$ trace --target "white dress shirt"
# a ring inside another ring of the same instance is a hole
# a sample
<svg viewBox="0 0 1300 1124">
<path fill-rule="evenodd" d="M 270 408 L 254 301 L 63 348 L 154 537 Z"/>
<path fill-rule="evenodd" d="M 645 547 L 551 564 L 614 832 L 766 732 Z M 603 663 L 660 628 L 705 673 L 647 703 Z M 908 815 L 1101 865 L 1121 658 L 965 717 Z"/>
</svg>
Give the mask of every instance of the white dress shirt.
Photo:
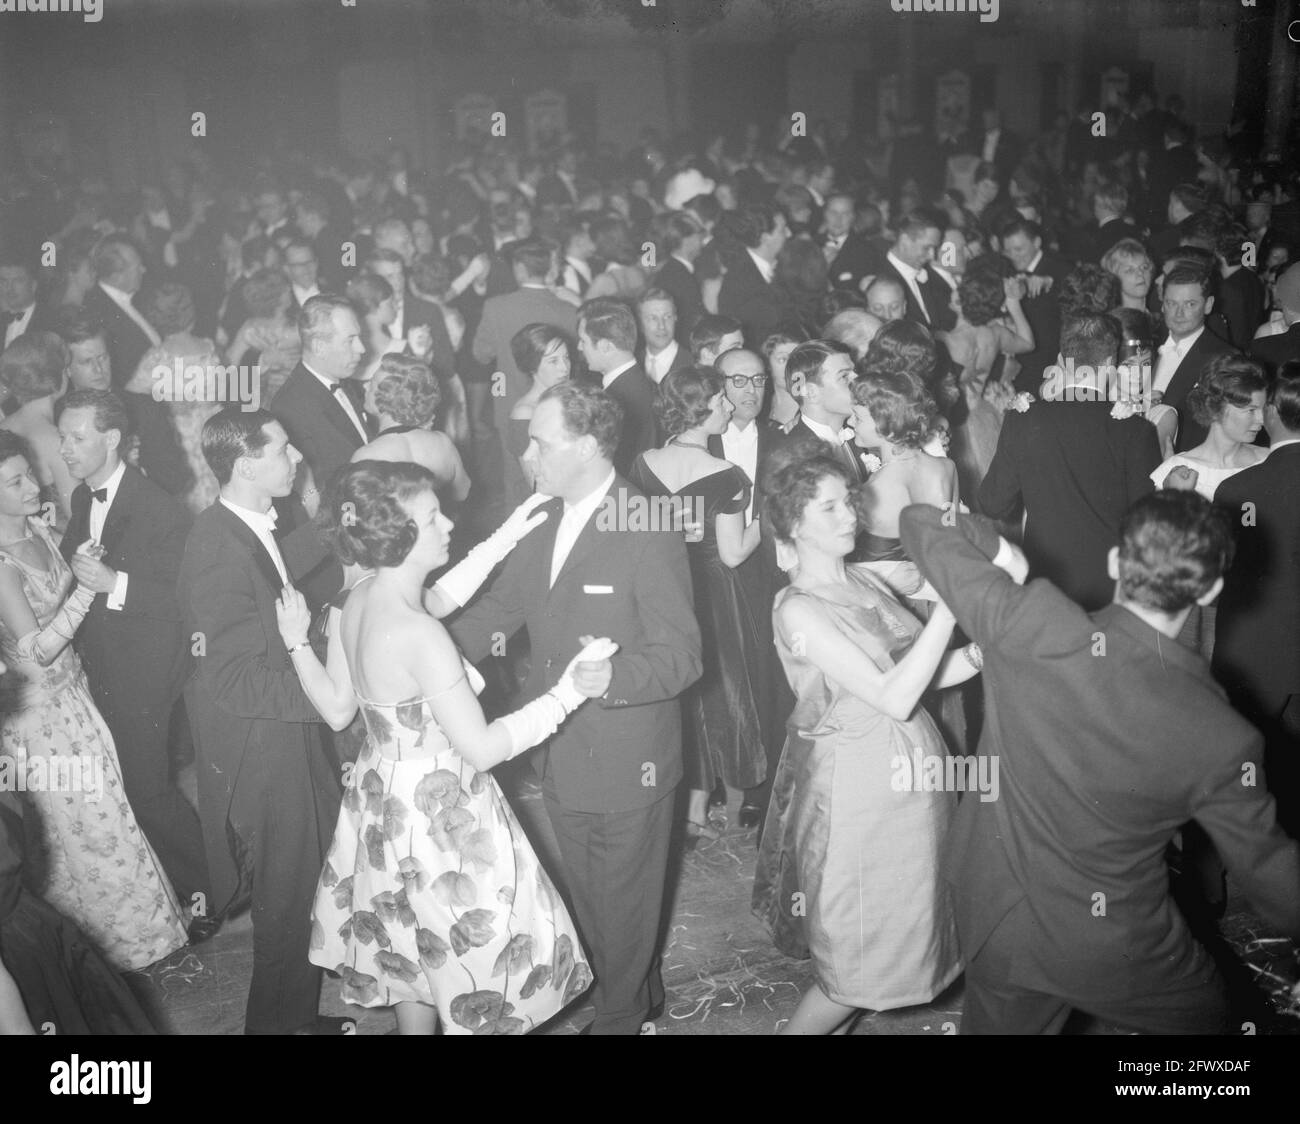
<svg viewBox="0 0 1300 1124">
<path fill-rule="evenodd" d="M 886 255 L 889 262 L 897 271 L 915 298 L 927 322 L 932 318 L 919 285 L 928 278 L 925 271 L 915 269 L 897 257 L 891 250 Z"/>
<path fill-rule="evenodd" d="M 354 406 L 339 382 L 329 380 L 312 369 L 304 362 L 304 368 L 318 380 L 341 406 L 358 431 L 363 443 L 370 440 L 363 423 Z"/>
<path fill-rule="evenodd" d="M 695 267 L 693 263 L 682 257 L 676 254 L 672 254 L 671 257 L 680 263 L 693 275 L 695 272 Z"/>
<path fill-rule="evenodd" d="M 606 373 L 602 377 L 602 388 L 607 390 L 614 380 L 637 364 L 634 357 L 633 359 Z"/>
<path fill-rule="evenodd" d="M 1205 325 L 1179 342 L 1170 337 L 1158 348 L 1158 360 L 1154 380 L 1153 390 L 1164 393 L 1190 349 L 1205 330 Z"/>
<path fill-rule="evenodd" d="M 660 383 L 669 371 L 678 354 L 679 346 L 675 339 L 661 351 L 653 355 L 647 349 L 645 363 L 646 373 L 656 384 Z"/>
<path fill-rule="evenodd" d="M 137 324 L 149 339 L 153 346 L 160 345 L 161 339 L 158 333 L 154 328 L 132 304 L 133 296 L 102 281 L 98 283 L 103 292 Z M 128 378 L 135 372 L 128 372 L 124 377 Z"/>
<path fill-rule="evenodd" d="M 838 448 L 846 443 L 845 429 L 835 430 L 827 424 L 813 420 L 805 414 L 800 416 L 804 424 L 817 436 Z"/>
<path fill-rule="evenodd" d="M 257 512 L 235 504 L 222 496 L 219 501 L 244 522 L 255 534 L 270 556 L 284 584 L 289 584 L 289 576 L 273 532 L 276 522 L 277 514 L 273 506 L 266 512 Z"/>
<path fill-rule="evenodd" d="M 30 306 L 21 313 L 18 318 L 11 322 L 6 329 L 3 347 L 7 348 L 12 341 L 27 331 L 31 323 L 36 306 L 34 301 Z"/>
<path fill-rule="evenodd" d="M 292 286 L 293 296 L 299 306 L 303 305 L 310 299 L 321 294 L 321 291 L 318 285 L 313 286 L 309 289 L 304 289 L 295 285 Z"/>
<path fill-rule="evenodd" d="M 982 158 L 983 162 L 990 163 L 994 161 L 998 144 L 1000 139 L 1001 132 L 1000 128 L 986 132 L 984 139 L 982 153 Z"/>
<path fill-rule="evenodd" d="M 574 292 L 581 294 L 589 287 L 593 280 L 590 265 L 575 258 L 565 258 L 565 267 L 562 281 L 564 286 Z"/>
<path fill-rule="evenodd" d="M 615 472 L 612 468 L 606 478 L 587 496 L 571 505 L 566 504 L 557 528 L 549 584 L 554 585 L 578 537 L 604 499 L 615 479 Z"/>
<path fill-rule="evenodd" d="M 89 537 L 95 542 L 101 542 L 103 529 L 109 511 L 113 503 L 125 473 L 125 463 L 119 463 L 118 467 L 101 486 L 107 493 L 106 498 L 102 501 L 92 497 L 88 519 Z M 107 596 L 107 608 L 120 611 L 124 607 L 129 577 L 125 571 L 117 571 L 116 581 L 113 589 Z"/>
<path fill-rule="evenodd" d="M 747 428 L 741 429 L 732 422 L 722 434 L 721 439 L 724 458 L 742 469 L 751 483 L 749 504 L 746 513 L 746 524 L 752 521 L 755 508 L 758 442 L 759 425 L 757 421 L 751 421 Z"/>
<path fill-rule="evenodd" d="M 762 276 L 765 282 L 771 284 L 774 278 L 775 268 L 774 263 L 768 261 L 755 252 L 752 248 L 746 247 L 747 252 Z"/>
</svg>

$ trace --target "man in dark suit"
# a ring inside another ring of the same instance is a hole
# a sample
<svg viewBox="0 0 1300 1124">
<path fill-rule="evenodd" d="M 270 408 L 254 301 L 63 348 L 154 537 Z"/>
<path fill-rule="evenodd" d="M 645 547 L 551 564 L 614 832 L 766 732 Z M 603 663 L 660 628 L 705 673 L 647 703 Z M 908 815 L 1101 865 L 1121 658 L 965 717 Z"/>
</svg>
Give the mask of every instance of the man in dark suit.
<svg viewBox="0 0 1300 1124">
<path fill-rule="evenodd" d="M 1256 331 L 1264 321 L 1268 300 L 1264 285 L 1254 271 L 1243 264 L 1243 246 L 1246 242 L 1246 229 L 1239 224 L 1233 223 L 1221 232 L 1214 247 L 1219 269 L 1219 309 L 1226 323 L 1228 341 L 1239 351 L 1244 352 L 1249 350 Z"/>
<path fill-rule="evenodd" d="M 998 768 L 998 791 L 991 800 L 968 792 L 958 805 L 943 859 L 944 875 L 954 892 L 958 934 L 967 963 L 963 1034 L 1059 1033 L 1073 1007 L 1133 1029 L 1155 1033 L 1224 1033 L 1228 1006 L 1222 979 L 1173 902 L 1164 851 L 1181 825 L 1193 819 L 1208 833 L 1264 923 L 1300 938 L 1300 848 L 1276 826 L 1274 799 L 1258 784 L 1242 783 L 1261 766 L 1261 738 L 1225 701 L 1202 659 L 1176 641 L 1191 608 L 1217 597 L 1231 536 L 1223 516 L 1194 492 L 1164 492 L 1143 497 L 1126 514 L 1106 565 L 1118 584 L 1114 603 L 1089 615 L 1045 580 L 1022 587 L 1024 560 L 984 520 L 914 504 L 900 519 L 902 545 L 980 649 L 987 712 L 979 756 Z"/>
<path fill-rule="evenodd" d="M 772 630 L 772 602 L 779 589 L 786 584 L 786 576 L 776 565 L 774 537 L 764 533 L 757 549 L 736 568 L 739 584 L 754 623 L 755 650 L 747 654 L 746 661 L 752 681 L 767 762 L 766 778 L 762 783 L 745 791 L 739 814 L 741 828 L 761 827 L 770 797 L 771 784 L 785 742 L 786 724 L 795 702 L 774 645 Z M 779 425 L 760 417 L 768 381 L 767 369 L 762 357 L 750 349 L 736 348 L 718 357 L 715 366 L 726 381 L 725 392 L 734 409 L 725 432 L 707 437 L 709 452 L 742 468 L 751 483 L 750 505 L 746 514 L 747 522 L 761 515 L 761 485 L 773 455 L 787 440 Z"/>
<path fill-rule="evenodd" d="M 310 242 L 314 250 L 319 279 L 327 288 L 342 290 L 350 270 L 343 266 L 344 255 L 343 244 L 347 239 L 340 227 L 331 224 L 331 205 L 324 195 L 310 191 L 304 193 L 297 206 L 295 214 L 296 226 L 302 237 Z"/>
<path fill-rule="evenodd" d="M 133 432 L 140 438 L 139 465 L 148 477 L 173 495 L 183 495 L 192 484 L 191 473 L 164 404 L 147 394 L 126 392 L 123 388 L 131 381 L 147 351 L 160 343 L 160 336 L 133 304 L 145 274 L 142 256 L 126 237 L 114 235 L 103 240 L 94 252 L 93 262 L 98 282 L 86 295 L 82 309 L 102 326 L 108 343 L 112 382 L 127 409 Z"/>
<path fill-rule="evenodd" d="M 323 739 L 324 723 L 305 695 L 278 628 L 276 606 L 284 585 L 300 583 L 323 552 L 291 489 L 300 458 L 280 423 L 270 413 L 227 407 L 204 423 L 202 451 L 221 487 L 221 498 L 195 519 L 180 569 L 178 591 L 187 634 L 195 637 L 197 666 L 185 692 L 198 765 L 200 811 L 216 908 L 223 912 L 252 882 L 253 968 L 244 1029 L 247 1034 L 313 1033 L 338 1029 L 317 1017 L 321 971 L 308 961 L 314 892 L 336 821 L 342 786 Z M 302 520 L 290 534 L 276 538 L 284 520 Z"/>
<path fill-rule="evenodd" d="M 1148 168 L 1149 197 L 1151 209 L 1148 219 L 1149 226 L 1156 227 L 1165 216 L 1162 212 L 1166 206 L 1171 192 L 1181 184 L 1196 184 L 1200 168 L 1200 163 L 1186 127 L 1179 122 L 1169 121 L 1164 131 L 1163 149 L 1152 154 Z M 1170 216 L 1169 220 L 1172 224 L 1181 221 Z"/>
<path fill-rule="evenodd" d="M 19 336 L 28 332 L 55 330 L 53 311 L 46 303 L 37 299 L 37 271 L 23 256 L 0 245 L 0 333 L 0 352 Z"/>
<path fill-rule="evenodd" d="M 364 410 L 364 390 L 352 377 L 364 353 L 357 317 L 350 303 L 342 297 L 327 294 L 310 299 L 298 317 L 299 331 L 302 342 L 302 358 L 271 402 L 270 409 L 289 435 L 293 445 L 301 453 L 309 473 L 297 473 L 299 493 L 309 513 L 316 513 L 321 495 L 333 474 L 376 434 Z"/>
<path fill-rule="evenodd" d="M 1035 400 L 1024 413 L 1008 409 L 991 464 L 977 495 L 980 509 L 993 519 L 1012 520 L 1025 509 L 1024 547 L 1034 577 L 1045 577 L 1090 612 L 1110 603 L 1114 582 L 1107 572 L 1106 556 L 1117 537 L 1121 517 L 1134 501 L 1154 489 L 1149 476 L 1161 459 L 1155 428 L 1140 415 L 1121 419 L 1111 418 L 1112 402 L 1096 380 L 1099 368 L 1114 366 L 1120 343 L 1119 324 L 1109 315 L 1085 314 L 1067 320 L 1062 336 L 1059 366 L 1050 370 L 1054 400 Z"/>
<path fill-rule="evenodd" d="M 1300 835 L 1300 364 L 1292 363 L 1280 372 L 1271 386 L 1264 419 L 1271 446 L 1266 460 L 1225 480 L 1215 493 L 1215 503 L 1230 511 L 1237 525 L 1237 550 L 1219 600 L 1212 668 L 1236 707 L 1265 734 L 1266 776 L 1278 804 L 1280 822 L 1294 836 Z"/>
<path fill-rule="evenodd" d="M 296 234 L 284 247 L 284 271 L 290 283 L 292 296 L 290 315 L 296 316 L 306 301 L 322 293 L 319 282 L 318 265 L 315 249 L 311 241 Z"/>
<path fill-rule="evenodd" d="M 677 313 L 674 299 L 668 291 L 656 286 L 645 291 L 637 300 L 636 309 L 640 330 L 640 341 L 637 346 L 636 357 L 652 383 L 657 386 L 670 374 L 693 365 L 690 350 L 676 338 Z"/>
<path fill-rule="evenodd" d="M 595 701 L 575 714 L 540 753 L 544 800 L 559 843 L 567 886 L 597 981 L 591 996 L 597 1014 L 587 1033 L 635 1034 L 664 998 L 657 956 L 675 789 L 682 777 L 679 694 L 701 674 L 701 650 L 685 548 L 680 533 L 625 529 L 634 506 L 648 501 L 612 467 L 619 423 L 619 407 L 607 393 L 570 381 L 545 392 L 529 425 L 538 449 L 538 490 L 556 496 L 545 522 L 520 542 L 486 592 L 454 620 L 449 629 L 470 661 L 486 658 L 502 632 L 508 637 L 526 624 L 532 647 L 531 673 L 523 695 L 533 699 L 554 684 L 587 635 L 607 635 L 621 646 L 612 659 L 579 666 L 575 686 Z"/>
<path fill-rule="evenodd" d="M 982 130 L 972 134 L 972 152 L 984 162 L 992 165 L 996 170 L 1000 189 L 1005 194 L 1023 153 L 1023 143 L 1017 135 L 1003 127 L 1000 111 L 992 106 L 984 110 L 982 116 Z"/>
<path fill-rule="evenodd" d="M 1045 368 L 1054 361 L 1060 346 L 1061 320 L 1059 297 L 1063 280 L 1070 270 L 1066 260 L 1043 249 L 1041 228 L 1034 221 L 1018 218 L 1002 227 L 1000 234 L 1003 255 L 1026 281 L 1029 293 L 1021 305 L 1033 333 L 1035 345 L 1033 350 L 1019 356 L 1020 371 L 1015 380 L 1016 391 L 1038 395 Z"/>
<path fill-rule="evenodd" d="M 1194 418 L 1187 401 L 1188 395 L 1197 382 L 1207 362 L 1216 355 L 1236 353 L 1235 349 L 1208 329 L 1205 322 L 1214 307 L 1210 277 L 1196 269 L 1176 267 L 1164 278 L 1162 310 L 1170 335 L 1159 347 L 1153 377 L 1153 389 L 1162 394 L 1162 402 L 1179 410 L 1179 427 L 1174 449 L 1181 452 L 1201 444 L 1208 436 L 1208 429 Z"/>
<path fill-rule="evenodd" d="M 194 910 L 193 938 L 211 935 L 217 925 L 198 815 L 171 779 L 168 749 L 169 721 L 191 667 L 176 592 L 176 580 L 191 520 L 184 506 L 121 459 L 120 451 L 130 423 L 119 397 L 106 390 L 75 390 L 66 397 L 58 421 L 61 455 L 77 485 L 71 497 L 71 517 L 60 548 L 79 582 L 97 594 L 74 642 L 95 702 L 113 736 L 128 801 L 182 901 Z M 78 550 L 88 541 L 104 548 L 101 555 Z"/>
<path fill-rule="evenodd" d="M 904 217 L 900 222 L 893 247 L 887 252 L 877 278 L 890 278 L 901 286 L 906 302 L 906 317 L 934 331 L 948 330 L 955 325 L 956 317 L 950 306 L 952 291 L 948 283 L 931 267 L 942 240 L 945 221 L 938 213 L 920 209 Z"/>
<path fill-rule="evenodd" d="M 1208 202 L 1205 190 L 1199 183 L 1193 182 L 1177 182 L 1161 196 L 1158 205 L 1164 209 L 1164 215 L 1150 219 L 1151 235 L 1146 243 L 1156 261 L 1162 264 L 1183 242 L 1187 221 L 1207 208 Z M 1157 204 L 1153 197 L 1152 204 L 1153 211 Z M 1167 220 L 1167 225 L 1161 225 L 1162 218 Z"/>
<path fill-rule="evenodd" d="M 740 245 L 740 249 L 726 262 L 726 271 L 718 297 L 718 314 L 734 317 L 742 324 L 746 339 L 759 344 L 774 332 L 797 329 L 797 319 L 792 304 L 773 283 L 777 258 L 789 236 L 789 229 L 783 214 L 773 206 L 766 204 L 752 204 L 726 214 L 723 219 Z"/>
<path fill-rule="evenodd" d="M 1282 311 L 1283 321 L 1286 326 L 1285 332 L 1252 340 L 1249 346 L 1250 355 L 1264 365 L 1270 375 L 1276 373 L 1286 362 L 1300 358 L 1300 263 L 1291 267 L 1279 278 L 1274 287 L 1275 301 Z"/>
<path fill-rule="evenodd" d="M 1142 240 L 1142 231 L 1126 218 L 1129 202 L 1128 191 L 1122 183 L 1114 180 L 1106 180 L 1098 185 L 1093 198 L 1093 211 L 1097 225 L 1096 229 L 1086 232 L 1080 258 L 1092 264 L 1098 264 L 1107 251 L 1118 242 L 1125 239 Z"/>
<path fill-rule="evenodd" d="M 879 274 L 883 264 L 881 254 L 864 237 L 853 230 L 856 213 L 856 205 L 853 196 L 846 192 L 833 192 L 827 197 L 823 215 L 823 251 L 828 263 L 828 278 L 832 287 L 858 292 L 865 278 Z"/>
<path fill-rule="evenodd" d="M 787 440 L 813 439 L 830 446 L 829 452 L 851 472 L 853 484 L 864 483 L 868 476 L 860 451 L 854 444 L 846 425 L 853 412 L 852 385 L 856 376 L 853 357 L 847 347 L 829 340 L 813 340 L 798 345 L 788 356 L 786 376 L 791 395 L 799 403 L 800 411 L 787 432 Z"/>
<path fill-rule="evenodd" d="M 663 219 L 663 244 L 668 257 L 662 262 L 653 282 L 656 287 L 664 290 L 672 296 L 677 312 L 676 332 L 678 341 L 684 349 L 688 348 L 690 331 L 706 312 L 703 302 L 695 264 L 703 252 L 705 233 L 702 227 L 693 216 L 685 212 L 674 212 Z"/>
<path fill-rule="evenodd" d="M 541 239 L 528 239 L 515 246 L 511 256 L 516 288 L 512 291 L 488 298 L 472 344 L 474 359 L 504 376 L 492 378 L 493 416 L 497 433 L 505 434 L 511 409 L 529 387 L 529 380 L 517 369 L 510 342 L 520 329 L 534 322 L 550 324 L 571 335 L 577 331 L 577 309 L 550 291 L 548 284 L 556 268 L 556 247 Z"/>
<path fill-rule="evenodd" d="M 610 298 L 600 298 L 584 303 L 579 312 L 578 335 L 579 348 L 592 374 L 600 380 L 601 387 L 622 406 L 623 418 L 621 431 L 613 461 L 619 472 L 627 476 L 632 463 L 639 454 L 658 445 L 658 428 L 654 411 L 656 389 L 635 357 L 637 334 L 636 322 L 626 303 Z"/>
<path fill-rule="evenodd" d="M 395 250 L 377 249 L 367 256 L 365 263 L 367 269 L 387 282 L 393 290 L 396 316 L 388 330 L 396 338 L 408 338 L 413 328 L 422 327 L 427 329 L 431 338 L 431 350 L 426 357 L 442 385 L 455 375 L 456 360 L 442 311 L 431 302 L 415 295 L 410 288 L 407 272 L 409 266 Z"/>
</svg>

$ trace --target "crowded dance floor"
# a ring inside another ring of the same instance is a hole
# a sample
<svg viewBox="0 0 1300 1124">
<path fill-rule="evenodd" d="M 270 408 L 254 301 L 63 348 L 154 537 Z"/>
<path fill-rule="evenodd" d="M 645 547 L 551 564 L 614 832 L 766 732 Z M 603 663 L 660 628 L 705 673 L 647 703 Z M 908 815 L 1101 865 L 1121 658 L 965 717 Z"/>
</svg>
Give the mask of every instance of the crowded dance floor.
<svg viewBox="0 0 1300 1124">
<path fill-rule="evenodd" d="M 1300 1028 L 1300 188 L 1295 51 L 1287 3 L 848 0 L 365 0 L 40 2 L 0 6 L 0 1033 L 19 1035 L 1292 1035 Z"/>
</svg>

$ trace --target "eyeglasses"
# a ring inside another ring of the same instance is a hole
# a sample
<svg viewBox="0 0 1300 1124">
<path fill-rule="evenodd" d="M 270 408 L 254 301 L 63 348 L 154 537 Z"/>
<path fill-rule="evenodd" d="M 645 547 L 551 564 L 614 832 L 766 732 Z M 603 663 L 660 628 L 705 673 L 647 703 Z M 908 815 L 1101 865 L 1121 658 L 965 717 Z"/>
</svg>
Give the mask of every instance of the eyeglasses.
<svg viewBox="0 0 1300 1124">
<path fill-rule="evenodd" d="M 737 389 L 743 389 L 746 385 L 751 384 L 757 389 L 762 389 L 768 382 L 768 375 L 761 375 L 748 376 L 734 375 L 726 377 L 731 386 Z"/>
</svg>

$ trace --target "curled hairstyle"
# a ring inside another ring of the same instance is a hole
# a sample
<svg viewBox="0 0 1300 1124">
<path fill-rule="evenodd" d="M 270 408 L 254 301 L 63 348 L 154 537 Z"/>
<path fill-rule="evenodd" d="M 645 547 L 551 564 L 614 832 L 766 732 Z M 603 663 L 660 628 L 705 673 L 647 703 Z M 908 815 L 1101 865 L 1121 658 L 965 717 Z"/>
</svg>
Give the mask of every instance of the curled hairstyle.
<svg viewBox="0 0 1300 1124">
<path fill-rule="evenodd" d="M 202 429 L 201 447 L 204 458 L 219 484 L 223 486 L 230 482 L 236 461 L 242 457 L 259 458 L 271 438 L 264 427 L 279 421 L 269 411 L 262 409 L 246 412 L 238 405 L 231 404 L 207 419 Z"/>
<path fill-rule="evenodd" d="M 1255 361 L 1233 353 L 1216 355 L 1204 365 L 1196 384 L 1188 394 L 1188 403 L 1197 422 L 1207 427 L 1221 418 L 1227 406 L 1248 407 L 1254 393 L 1267 390 L 1268 384 L 1263 368 Z"/>
<path fill-rule="evenodd" d="M 853 401 L 868 410 L 881 436 L 894 445 L 910 448 L 922 448 L 933 431 L 938 413 L 934 398 L 919 377 L 900 372 L 868 370 L 852 384 Z"/>
<path fill-rule="evenodd" d="M 343 565 L 358 565 L 370 569 L 397 567 L 408 556 L 419 536 L 419 528 L 404 507 L 422 493 L 436 493 L 437 479 L 426 467 L 412 463 L 362 460 L 348 466 L 336 475 L 328 487 L 317 520 L 322 536 Z"/>
<path fill-rule="evenodd" d="M 519 330 L 511 339 L 511 353 L 519 370 L 531 379 L 535 377 L 542 360 L 556 341 L 564 343 L 572 359 L 573 343 L 568 334 L 551 324 L 538 322 L 527 325 Z"/>
<path fill-rule="evenodd" d="M 934 380 L 938 363 L 938 352 L 932 335 L 924 326 L 911 320 L 904 319 L 884 324 L 872 340 L 864 361 L 866 369 L 874 371 L 892 371 L 912 374 L 928 384 Z"/>
<path fill-rule="evenodd" d="M 64 371 L 70 361 L 67 347 L 59 336 L 52 332 L 29 332 L 18 337 L 0 355 L 0 383 L 21 405 L 56 394 L 62 388 Z"/>
<path fill-rule="evenodd" d="M 1005 301 L 1005 290 L 1001 276 L 991 270 L 970 270 L 963 278 L 958 289 L 962 314 L 972 326 L 982 326 L 996 319 L 1001 315 Z"/>
<path fill-rule="evenodd" d="M 847 486 L 852 486 L 847 469 L 841 462 L 827 452 L 824 443 L 811 439 L 803 439 L 794 442 L 773 454 L 761 481 L 763 518 L 779 540 L 787 542 L 791 541 L 808 505 L 814 500 L 821 482 L 831 477 L 841 480 Z"/>
<path fill-rule="evenodd" d="M 1122 596 L 1147 608 L 1169 614 L 1180 612 L 1206 593 L 1231 563 L 1234 547 L 1230 515 L 1193 491 L 1160 490 L 1138 499 L 1125 514 L 1120 525 L 1119 564 L 1119 587 Z"/>
<path fill-rule="evenodd" d="M 589 435 L 594 438 L 602 456 L 612 460 L 617 450 L 622 431 L 624 414 L 621 404 L 601 388 L 567 380 L 543 391 L 538 403 L 555 400 L 561 409 L 565 430 L 573 440 Z"/>
<path fill-rule="evenodd" d="M 25 439 L 19 435 L 7 430 L 0 430 L 0 466 L 15 457 L 22 456 L 27 462 L 30 467 L 35 465 L 35 459 L 31 447 Z"/>
<path fill-rule="evenodd" d="M 441 391 L 437 380 L 428 364 L 416 358 L 397 354 L 384 355 L 375 374 L 374 400 L 376 411 L 400 424 L 426 429 L 431 428 L 441 401 Z"/>
<path fill-rule="evenodd" d="M 1089 263 L 1082 263 L 1075 267 L 1064 279 L 1058 299 L 1063 316 L 1068 317 L 1086 312 L 1097 313 L 1107 313 L 1121 303 L 1122 291 L 1118 277 L 1100 266 Z"/>
<path fill-rule="evenodd" d="M 702 365 L 678 370 L 669 375 L 660 383 L 654 403 L 654 411 L 662 432 L 669 437 L 675 437 L 704 422 L 712 412 L 710 404 L 717 395 L 724 392 L 725 380 L 715 369 Z"/>
</svg>

